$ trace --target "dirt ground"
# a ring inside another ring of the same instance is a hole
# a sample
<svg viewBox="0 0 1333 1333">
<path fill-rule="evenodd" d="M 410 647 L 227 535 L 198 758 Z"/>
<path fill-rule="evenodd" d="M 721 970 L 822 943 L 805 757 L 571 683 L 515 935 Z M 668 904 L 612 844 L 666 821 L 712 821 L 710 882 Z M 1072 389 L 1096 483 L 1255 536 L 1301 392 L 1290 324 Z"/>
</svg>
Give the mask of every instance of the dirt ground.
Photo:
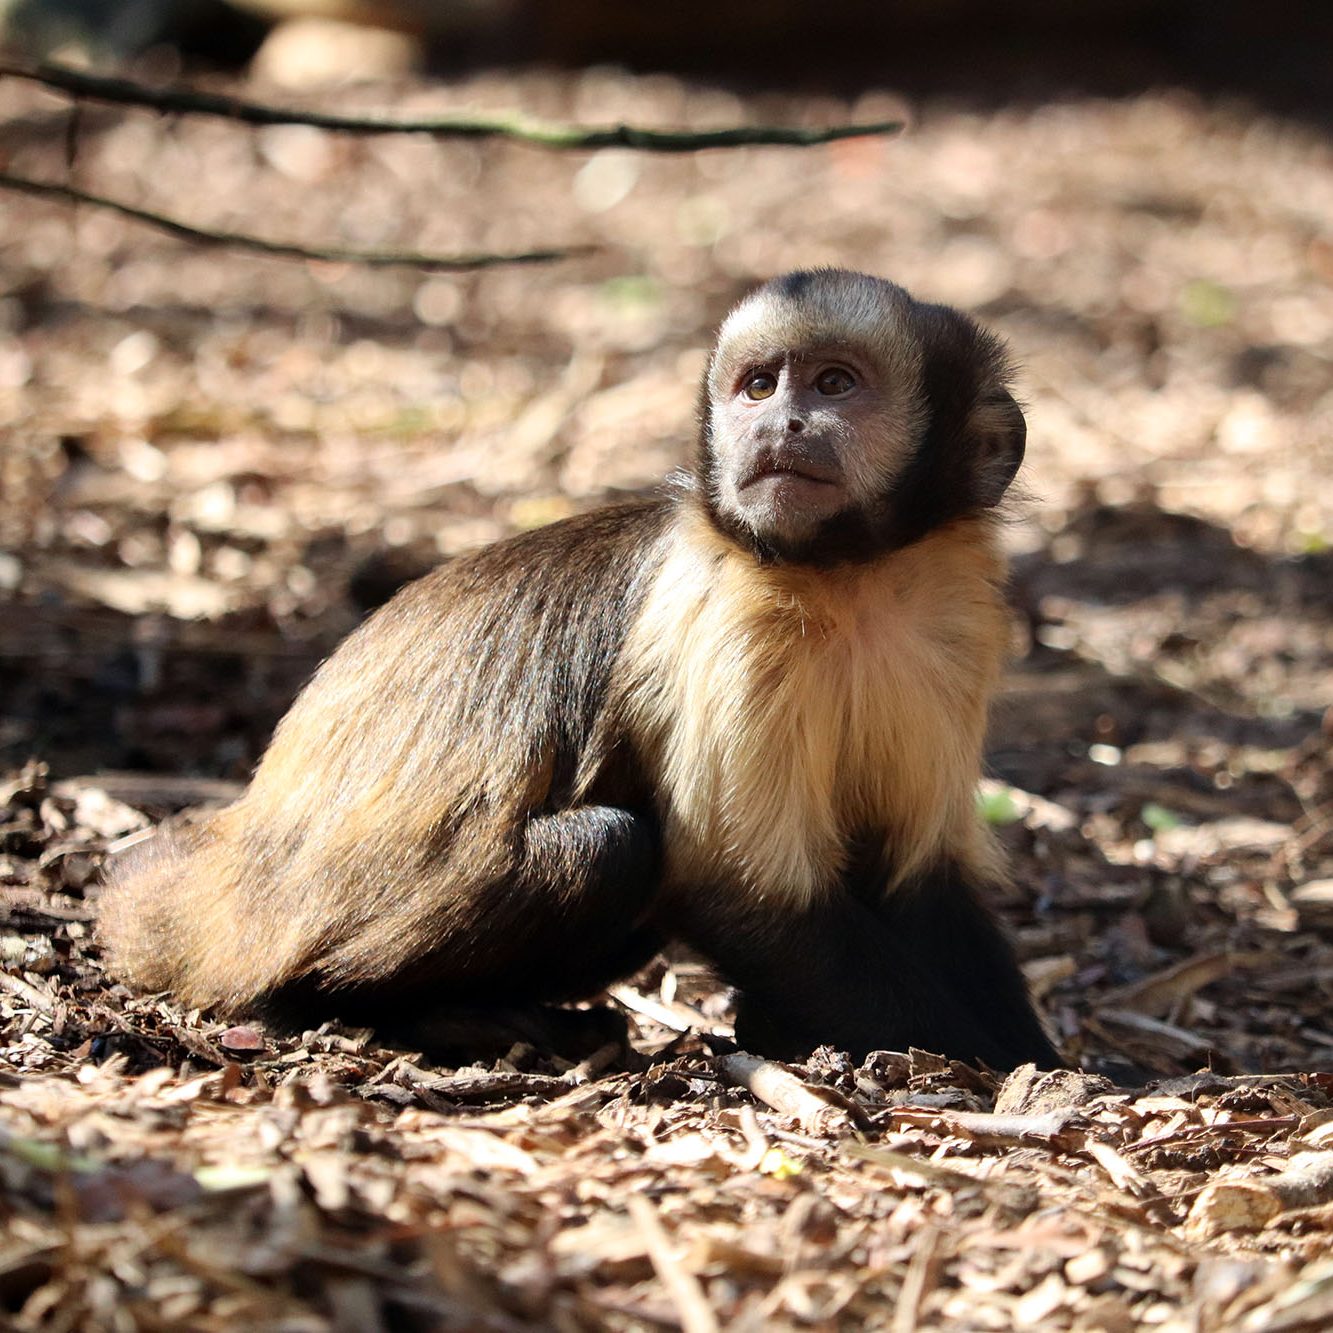
<svg viewBox="0 0 1333 1333">
<path fill-rule="evenodd" d="M 669 157 L 327 134 L 96 107 L 0 79 L 0 166 L 214 226 L 321 245 L 453 251 L 591 244 L 589 257 L 459 277 L 271 260 L 195 248 L 109 214 L 0 194 L 0 774 L 0 1312 L 15 1329 L 790 1328 L 1318 1329 L 1333 1321 L 1333 769 L 1333 152 L 1311 125 L 1171 88 L 1119 100 L 1065 99 L 985 112 L 871 91 L 853 100 L 761 94 L 602 71 L 506 74 L 339 91 L 322 105 L 407 112 L 479 109 L 665 127 L 910 118 L 907 134 L 800 151 L 764 148 Z M 333 1024 L 297 1040 L 224 1024 L 108 983 L 93 939 L 97 870 L 107 846 L 184 807 L 229 799 L 302 680 L 362 613 L 413 572 L 492 537 L 652 487 L 686 456 L 709 331 L 747 286 L 782 269 L 825 263 L 864 268 L 974 312 L 1011 342 L 1029 418 L 1028 502 L 1011 527 L 1015 657 L 993 727 L 983 808 L 1013 857 L 1016 885 L 1002 906 L 1039 1002 L 1070 1061 L 1105 1073 L 995 1076 L 919 1053 L 878 1053 L 860 1067 L 827 1050 L 791 1077 L 725 1060 L 729 997 L 690 959 L 662 960 L 614 993 L 637 1046 L 570 1067 L 522 1047 L 494 1066 L 447 1070 Z"/>
</svg>

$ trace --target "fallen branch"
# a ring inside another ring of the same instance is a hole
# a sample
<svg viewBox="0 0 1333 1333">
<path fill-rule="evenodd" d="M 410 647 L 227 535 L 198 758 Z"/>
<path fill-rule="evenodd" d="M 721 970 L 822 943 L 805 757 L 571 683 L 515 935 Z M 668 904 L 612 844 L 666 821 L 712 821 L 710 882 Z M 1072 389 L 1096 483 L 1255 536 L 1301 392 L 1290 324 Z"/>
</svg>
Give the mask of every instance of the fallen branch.
<svg viewBox="0 0 1333 1333">
<path fill-rule="evenodd" d="M 718 1068 L 727 1081 L 744 1088 L 759 1100 L 780 1114 L 794 1118 L 808 1132 L 819 1135 L 848 1131 L 853 1121 L 852 1113 L 846 1106 L 806 1083 L 784 1066 L 743 1052 L 719 1057 Z"/>
<path fill-rule="evenodd" d="M 31 65 L 0 61 L 0 74 L 35 82 L 77 97 L 168 112 L 217 116 L 255 126 L 298 124 L 352 135 L 377 135 L 389 133 L 425 134 L 437 138 L 477 139 L 502 137 L 557 150 L 588 150 L 614 146 L 666 154 L 748 146 L 813 146 L 853 137 L 894 134 L 903 129 L 901 120 L 818 128 L 759 126 L 697 131 L 656 131 L 626 125 L 586 128 L 537 121 L 513 115 L 425 117 L 399 120 L 380 116 L 360 117 L 282 108 L 182 87 L 152 88 L 123 79 L 98 75 L 53 64 Z"/>
<path fill-rule="evenodd" d="M 981 1147 L 1009 1147 L 1027 1144 L 1043 1144 L 1062 1151 L 1082 1141 L 1083 1135 L 1076 1127 L 1087 1120 L 1080 1107 L 1071 1106 L 1034 1114 L 1003 1114 L 932 1109 L 915 1107 L 909 1103 L 889 1109 L 884 1118 L 892 1121 L 895 1127 L 910 1126 L 965 1139 Z"/>
<path fill-rule="evenodd" d="M 1169 1132 L 1146 1137 L 1125 1146 L 1125 1153 L 1152 1151 L 1184 1144 L 1222 1134 L 1249 1134 L 1272 1135 L 1282 1130 L 1294 1128 L 1301 1121 L 1299 1116 L 1289 1115 L 1228 1120 L 1224 1122 L 1182 1126 Z"/>
<path fill-rule="evenodd" d="M 532 1096 L 550 1098 L 570 1091 L 570 1082 L 562 1077 L 529 1073 L 503 1072 L 472 1074 L 435 1074 L 404 1061 L 397 1064 L 396 1080 L 401 1086 L 431 1092 L 452 1102 L 477 1102 L 510 1101 Z"/>
<path fill-rule="evenodd" d="M 245 233 L 198 228 L 171 217 L 60 184 L 37 181 L 0 171 L 0 188 L 52 200 L 107 209 L 196 244 L 244 250 L 279 258 L 342 263 L 373 267 L 409 266 L 431 272 L 466 272 L 507 264 L 526 264 L 550 262 L 588 253 L 592 247 L 582 246 L 558 250 L 544 250 L 498 254 L 483 253 L 449 256 L 425 253 L 314 247 L 271 241 Z"/>
<path fill-rule="evenodd" d="M 677 1032 L 699 1031 L 719 1034 L 727 1030 L 720 1025 L 714 1025 L 700 1012 L 678 1001 L 668 1003 L 642 993 L 627 984 L 620 984 L 609 988 L 608 992 L 613 999 L 625 1008 L 642 1017 L 647 1018 Z"/>
</svg>

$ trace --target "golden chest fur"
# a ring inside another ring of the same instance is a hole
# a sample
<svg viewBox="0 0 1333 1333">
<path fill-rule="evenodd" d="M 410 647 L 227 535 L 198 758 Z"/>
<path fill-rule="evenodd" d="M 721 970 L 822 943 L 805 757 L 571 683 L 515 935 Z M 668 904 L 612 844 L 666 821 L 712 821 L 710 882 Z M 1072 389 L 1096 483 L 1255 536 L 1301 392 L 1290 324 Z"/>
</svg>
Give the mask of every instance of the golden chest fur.
<svg viewBox="0 0 1333 1333">
<path fill-rule="evenodd" d="M 669 884 L 735 882 L 764 897 L 804 903 L 839 877 L 853 836 L 883 837 L 894 884 L 946 856 L 993 871 L 989 842 L 975 815 L 975 792 L 988 706 L 1005 648 L 1007 623 L 999 588 L 1004 566 L 989 522 L 965 520 L 870 565 L 824 572 L 762 566 L 712 533 L 698 517 L 678 533 L 630 635 L 625 658 L 632 732 L 660 774 Z"/>
</svg>

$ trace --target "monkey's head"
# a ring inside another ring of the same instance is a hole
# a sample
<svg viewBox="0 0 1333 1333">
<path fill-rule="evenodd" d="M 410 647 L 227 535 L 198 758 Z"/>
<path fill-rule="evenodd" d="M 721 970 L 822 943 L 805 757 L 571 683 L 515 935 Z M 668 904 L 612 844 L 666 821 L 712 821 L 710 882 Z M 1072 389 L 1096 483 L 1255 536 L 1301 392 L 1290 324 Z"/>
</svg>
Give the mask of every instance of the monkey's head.
<svg viewBox="0 0 1333 1333">
<path fill-rule="evenodd" d="M 715 525 L 764 559 L 818 564 L 867 559 L 915 541 L 945 522 L 998 505 L 1023 461 L 1025 419 L 1007 387 L 1010 372 L 1001 343 L 953 308 L 916 302 L 904 289 L 882 279 L 840 269 L 794 272 L 767 283 L 741 302 L 723 323 L 706 375 L 698 472 L 705 504 Z"/>
</svg>

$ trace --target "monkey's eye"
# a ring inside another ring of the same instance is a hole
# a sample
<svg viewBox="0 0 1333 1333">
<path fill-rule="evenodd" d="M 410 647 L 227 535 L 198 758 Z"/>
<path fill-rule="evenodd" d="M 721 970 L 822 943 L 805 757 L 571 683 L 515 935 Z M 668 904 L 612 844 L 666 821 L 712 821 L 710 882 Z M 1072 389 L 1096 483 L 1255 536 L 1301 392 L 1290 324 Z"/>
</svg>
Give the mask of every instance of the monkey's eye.
<svg viewBox="0 0 1333 1333">
<path fill-rule="evenodd" d="M 754 400 L 760 400 L 770 397 L 777 389 L 777 378 L 769 372 L 758 371 L 751 375 L 744 383 L 743 390 L 746 396 Z"/>
<path fill-rule="evenodd" d="M 830 367 L 820 372 L 815 382 L 816 391 L 825 396 L 838 396 L 849 392 L 856 384 L 856 380 L 852 373 L 841 367 Z"/>
</svg>

